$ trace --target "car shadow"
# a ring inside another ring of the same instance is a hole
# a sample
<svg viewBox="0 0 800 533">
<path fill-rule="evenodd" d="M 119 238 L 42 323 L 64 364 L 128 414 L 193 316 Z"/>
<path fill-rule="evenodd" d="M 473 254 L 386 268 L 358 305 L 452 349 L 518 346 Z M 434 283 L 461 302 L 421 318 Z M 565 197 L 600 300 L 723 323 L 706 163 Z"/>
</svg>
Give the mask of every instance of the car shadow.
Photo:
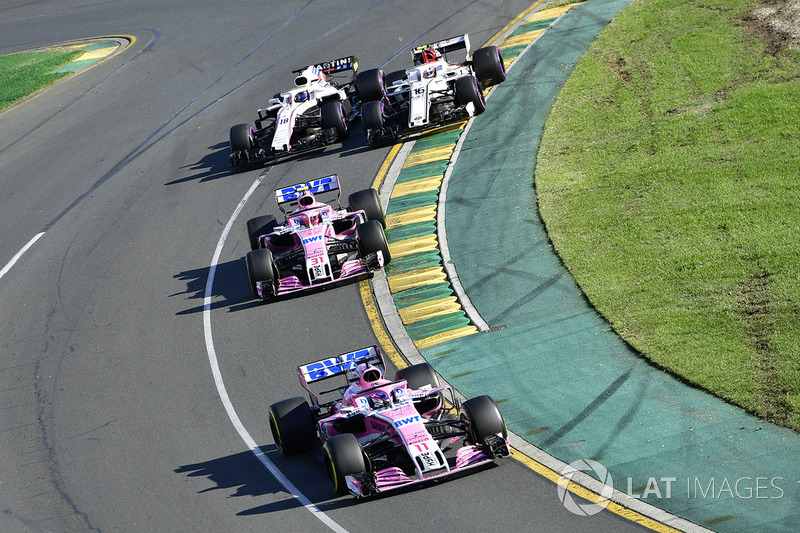
<svg viewBox="0 0 800 533">
<path fill-rule="evenodd" d="M 205 155 L 201 160 L 196 163 L 179 167 L 182 169 L 188 169 L 195 172 L 190 175 L 165 183 L 165 185 L 173 185 L 195 181 L 202 183 L 226 177 L 231 175 L 230 158 L 230 147 L 229 142 L 221 142 L 209 147 L 210 152 Z"/>
<path fill-rule="evenodd" d="M 226 308 L 230 310 L 239 310 L 263 304 L 260 300 L 254 299 L 249 285 L 246 267 L 244 259 L 242 258 L 220 263 L 216 267 L 211 297 L 212 301 L 210 306 L 211 310 Z M 184 315 L 202 312 L 205 308 L 202 302 L 204 298 L 210 267 L 205 267 L 187 270 L 173 276 L 175 278 L 186 282 L 186 291 L 171 294 L 170 297 L 184 296 L 188 300 L 200 300 L 201 304 L 177 312 L 176 315 Z"/>
</svg>

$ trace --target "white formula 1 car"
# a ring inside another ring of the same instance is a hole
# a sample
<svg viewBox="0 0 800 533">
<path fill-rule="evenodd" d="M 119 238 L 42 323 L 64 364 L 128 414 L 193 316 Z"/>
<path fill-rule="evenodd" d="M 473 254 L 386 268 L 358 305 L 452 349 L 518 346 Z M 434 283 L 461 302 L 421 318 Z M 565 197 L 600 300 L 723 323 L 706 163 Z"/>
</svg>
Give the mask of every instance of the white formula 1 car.
<svg viewBox="0 0 800 533">
<path fill-rule="evenodd" d="M 361 111 L 362 124 L 369 144 L 384 140 L 394 140 L 483 113 L 485 109 L 484 88 L 503 82 L 507 77 L 500 52 L 496 46 L 489 46 L 478 49 L 470 56 L 470 45 L 468 34 L 460 36 L 416 47 L 412 51 L 415 66 L 407 69 L 386 74 L 380 69 L 372 69 L 358 73 L 356 80 L 357 91 L 362 102 Z M 461 63 L 450 63 L 445 55 L 457 50 L 466 50 L 465 60 Z"/>
<path fill-rule="evenodd" d="M 255 122 L 255 127 L 249 124 L 237 124 L 230 129 L 231 165 L 235 168 L 241 164 L 280 158 L 323 147 L 332 143 L 345 141 L 349 134 L 349 124 L 357 117 L 360 107 L 353 80 L 358 67 L 357 58 L 350 56 L 296 70 L 295 88 L 276 94 L 269 102 L 269 106 L 258 110 L 258 118 Z M 353 70 L 353 76 L 346 82 L 337 83 L 330 81 L 340 73 Z"/>
</svg>

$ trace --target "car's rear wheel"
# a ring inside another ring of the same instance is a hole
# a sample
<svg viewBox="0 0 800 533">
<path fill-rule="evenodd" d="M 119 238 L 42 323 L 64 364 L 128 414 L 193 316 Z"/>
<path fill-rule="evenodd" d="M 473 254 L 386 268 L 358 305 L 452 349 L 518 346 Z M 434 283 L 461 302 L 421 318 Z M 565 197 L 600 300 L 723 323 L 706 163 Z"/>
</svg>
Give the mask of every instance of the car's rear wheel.
<svg viewBox="0 0 800 533">
<path fill-rule="evenodd" d="M 258 248 L 247 253 L 246 258 L 246 265 L 251 288 L 254 296 L 259 297 L 256 283 L 261 282 L 271 287 L 273 294 L 275 290 L 277 278 L 277 271 L 274 265 L 271 251 L 265 248 Z"/>
<path fill-rule="evenodd" d="M 248 124 L 238 124 L 231 127 L 230 132 L 230 146 L 232 152 L 239 152 L 248 150 L 254 146 L 254 129 Z"/>
<path fill-rule="evenodd" d="M 281 454 L 285 456 L 290 456 L 302 451 L 304 445 L 314 439 L 315 435 L 313 414 L 307 401 L 300 397 L 295 397 L 272 404 L 269 409 L 269 424 L 273 439 Z"/>
<path fill-rule="evenodd" d="M 383 228 L 386 228 L 385 215 L 377 191 L 372 188 L 363 190 L 352 193 L 348 197 L 348 209 L 352 211 L 364 210 L 367 220 L 378 220 Z"/>
<path fill-rule="evenodd" d="M 354 434 L 345 433 L 328 437 L 323 446 L 323 460 L 331 488 L 338 494 L 342 495 L 348 492 L 345 476 L 366 473 L 366 463 L 362 449 Z"/>
<path fill-rule="evenodd" d="M 383 99 L 386 95 L 386 87 L 384 73 L 381 69 L 372 69 L 357 73 L 356 85 L 359 96 L 363 102 L 375 101 Z"/>
<path fill-rule="evenodd" d="M 259 241 L 260 236 L 271 233 L 277 225 L 277 222 L 274 216 L 270 215 L 264 215 L 250 219 L 247 223 L 247 231 L 251 248 L 251 250 L 255 250 L 261 248 Z"/>
<path fill-rule="evenodd" d="M 473 68 L 478 79 L 483 83 L 487 85 L 492 85 L 502 83 L 506 78 L 506 72 L 502 57 L 499 50 L 496 46 L 488 46 L 474 51 L 472 62 Z"/>
<path fill-rule="evenodd" d="M 357 226 L 357 230 L 361 252 L 363 256 L 381 251 L 384 259 L 384 265 L 390 264 L 391 258 L 388 245 L 382 226 L 378 220 L 370 220 Z"/>
<path fill-rule="evenodd" d="M 456 80 L 455 85 L 455 98 L 458 105 L 463 106 L 473 102 L 474 105 L 474 115 L 481 115 L 485 110 L 485 101 L 478 84 L 477 78 L 473 76 L 466 76 Z"/>
<path fill-rule="evenodd" d="M 436 388 L 440 386 L 439 376 L 429 363 L 420 363 L 400 370 L 396 373 L 395 380 L 406 380 L 408 389 L 419 390 L 425 387 Z M 440 407 L 443 397 L 441 392 L 435 395 L 415 403 L 415 407 L 420 414 L 424 414 Z"/>
<path fill-rule="evenodd" d="M 462 403 L 459 416 L 467 431 L 468 441 L 473 444 L 482 445 L 487 437 L 498 435 L 503 438 L 507 438 L 507 429 L 503 418 L 495 402 L 491 397 L 484 395 L 467 400 Z"/>
<path fill-rule="evenodd" d="M 348 127 L 346 121 L 342 104 L 338 102 L 329 102 L 322 105 L 321 110 L 321 125 L 323 129 L 335 129 L 338 141 L 343 141 L 347 139 L 349 135 Z"/>
<path fill-rule="evenodd" d="M 384 110 L 384 101 L 372 101 L 364 103 L 361 109 L 362 126 L 368 139 L 370 130 L 380 130 L 385 126 L 383 114 Z"/>
</svg>

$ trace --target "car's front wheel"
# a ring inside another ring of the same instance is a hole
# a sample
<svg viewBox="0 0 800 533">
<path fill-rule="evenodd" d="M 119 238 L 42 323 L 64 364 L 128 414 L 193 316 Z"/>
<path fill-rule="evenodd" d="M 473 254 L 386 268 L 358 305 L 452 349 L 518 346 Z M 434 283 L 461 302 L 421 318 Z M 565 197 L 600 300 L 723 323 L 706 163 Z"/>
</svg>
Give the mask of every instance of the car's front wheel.
<svg viewBox="0 0 800 533">
<path fill-rule="evenodd" d="M 457 105 L 464 106 L 471 102 L 474 106 L 474 115 L 481 115 L 485 110 L 485 101 L 478 84 L 477 78 L 473 76 L 466 76 L 456 80 L 455 85 L 455 97 Z"/>
<path fill-rule="evenodd" d="M 363 104 L 361 111 L 362 125 L 366 136 L 370 140 L 370 136 L 369 134 L 371 130 L 382 130 L 385 124 L 383 115 L 384 113 L 384 101 L 370 101 Z"/>
<path fill-rule="evenodd" d="M 326 472 L 331 488 L 338 494 L 342 495 L 348 492 L 345 476 L 365 473 L 367 469 L 363 452 L 361 446 L 355 436 L 349 433 L 330 436 L 323 445 L 323 460 Z"/>
<path fill-rule="evenodd" d="M 343 141 L 347 139 L 349 135 L 348 128 L 343 108 L 342 103 L 338 102 L 329 102 L 322 105 L 321 110 L 321 126 L 324 130 L 335 129 L 338 141 Z"/>
<path fill-rule="evenodd" d="M 385 266 L 391 262 L 391 257 L 387 241 L 381 223 L 377 220 L 370 220 L 357 226 L 357 230 L 362 256 L 380 251 L 382 253 Z"/>
<path fill-rule="evenodd" d="M 266 285 L 268 291 L 274 295 L 278 278 L 277 271 L 274 264 L 272 254 L 267 248 L 258 248 L 247 253 L 246 258 L 246 265 L 252 292 L 256 297 L 260 297 L 257 288 L 257 282 L 261 282 L 262 286 Z M 266 298 L 272 295 L 270 294 L 263 297 Z"/>
<path fill-rule="evenodd" d="M 484 395 L 467 400 L 462 403 L 459 416 L 466 428 L 468 440 L 471 444 L 482 445 L 487 437 L 500 436 L 505 439 L 507 435 L 506 425 L 497 405 L 491 397 Z"/>
<path fill-rule="evenodd" d="M 254 129 L 248 124 L 238 124 L 231 127 L 230 132 L 230 146 L 232 152 L 239 152 L 248 150 L 254 146 Z"/>
</svg>

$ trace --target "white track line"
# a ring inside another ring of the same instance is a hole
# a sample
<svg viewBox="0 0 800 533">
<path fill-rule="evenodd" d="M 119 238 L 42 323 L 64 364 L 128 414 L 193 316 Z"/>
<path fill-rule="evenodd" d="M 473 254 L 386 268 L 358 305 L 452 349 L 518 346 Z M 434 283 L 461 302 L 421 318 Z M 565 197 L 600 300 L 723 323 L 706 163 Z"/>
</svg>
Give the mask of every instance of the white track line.
<svg viewBox="0 0 800 533">
<path fill-rule="evenodd" d="M 3 268 L 0 272 L 0 279 L 6 274 L 29 248 L 40 238 L 44 235 L 44 232 L 41 232 L 36 235 L 18 252 L 13 257 Z"/>
<path fill-rule="evenodd" d="M 343 528 L 317 507 L 302 493 L 292 483 L 276 466 L 256 443 L 239 418 L 231 402 L 223 381 L 214 346 L 211 327 L 211 299 L 213 283 L 217 266 L 224 244 L 235 221 L 246 203 L 267 174 L 265 170 L 256 180 L 242 199 L 226 225 L 221 235 L 211 262 L 204 296 L 203 319 L 205 339 L 209 361 L 217 390 L 227 414 L 240 436 L 256 457 L 285 489 L 289 494 L 295 498 L 311 513 L 333 531 L 340 533 L 347 533 L 347 530 Z"/>
</svg>

